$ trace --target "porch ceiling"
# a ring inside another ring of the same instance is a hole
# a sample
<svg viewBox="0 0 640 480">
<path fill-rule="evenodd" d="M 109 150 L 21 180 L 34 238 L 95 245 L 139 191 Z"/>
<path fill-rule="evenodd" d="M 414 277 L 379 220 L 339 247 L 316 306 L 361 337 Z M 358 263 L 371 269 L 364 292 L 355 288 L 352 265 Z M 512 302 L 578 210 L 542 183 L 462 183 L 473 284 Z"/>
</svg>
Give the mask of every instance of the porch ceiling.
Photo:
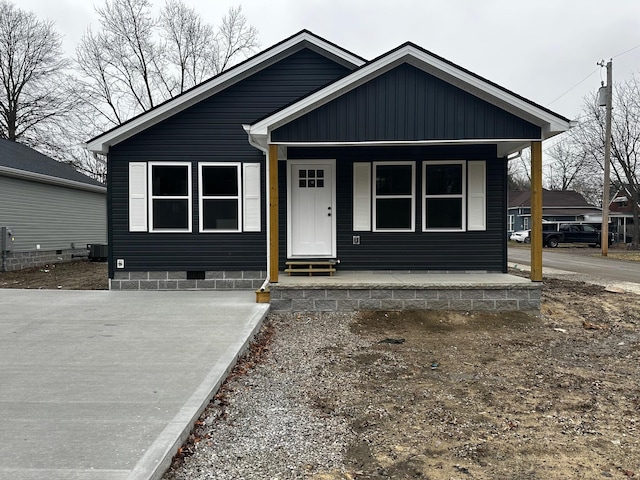
<svg viewBox="0 0 640 480">
<path fill-rule="evenodd" d="M 352 142 L 270 142 L 266 138 L 260 139 L 253 138 L 253 145 L 265 151 L 269 144 L 277 144 L 280 149 L 280 158 L 285 158 L 285 154 L 283 148 L 288 147 L 379 147 L 404 147 L 427 146 L 449 146 L 480 145 L 496 145 L 496 157 L 506 157 L 530 147 L 532 141 L 527 139 L 517 140 L 498 140 L 494 139 L 480 140 L 445 140 L 413 141 L 374 141 Z"/>
</svg>

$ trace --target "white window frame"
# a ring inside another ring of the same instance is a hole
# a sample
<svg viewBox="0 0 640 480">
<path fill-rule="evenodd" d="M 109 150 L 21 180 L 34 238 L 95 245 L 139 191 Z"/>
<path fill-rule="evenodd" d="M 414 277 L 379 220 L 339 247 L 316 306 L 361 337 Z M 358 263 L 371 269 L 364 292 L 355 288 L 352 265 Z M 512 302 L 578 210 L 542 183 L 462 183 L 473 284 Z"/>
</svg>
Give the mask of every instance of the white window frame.
<svg viewBox="0 0 640 480">
<path fill-rule="evenodd" d="M 373 163 L 372 176 L 372 214 L 373 232 L 384 232 L 389 233 L 400 232 L 404 233 L 411 232 L 415 232 L 415 223 L 416 183 L 415 178 L 416 162 L 412 161 L 378 161 Z M 379 229 L 377 225 L 377 202 L 378 198 L 391 199 L 396 199 L 411 198 L 411 225 L 410 229 Z M 406 194 L 400 195 L 384 195 L 378 196 L 376 187 L 377 169 L 378 166 L 401 166 L 406 165 L 411 166 L 412 171 L 411 192 L 410 196 Z"/>
<path fill-rule="evenodd" d="M 529 228 L 530 221 L 530 217 L 528 216 L 524 216 L 523 219 L 523 230 L 528 230 Z"/>
<path fill-rule="evenodd" d="M 199 216 L 199 233 L 238 233 L 242 232 L 242 162 L 198 162 L 198 194 Z M 229 167 L 231 166 L 235 167 L 237 171 L 237 196 L 207 196 L 203 195 L 203 168 L 210 167 Z M 204 200 L 229 200 L 234 199 L 238 202 L 237 214 L 238 216 L 237 221 L 238 229 L 204 229 Z"/>
<path fill-rule="evenodd" d="M 466 170 L 466 161 L 462 160 L 451 160 L 443 161 L 431 160 L 422 162 L 422 232 L 462 232 L 466 231 L 467 221 L 466 199 L 467 195 Z M 427 198 L 438 198 L 442 199 L 449 198 L 457 198 L 461 199 L 461 228 L 427 228 L 426 204 Z M 427 195 L 426 191 L 427 183 L 427 166 L 435 166 L 438 165 L 462 165 L 461 194 L 455 194 Z"/>
<path fill-rule="evenodd" d="M 515 215 L 511 214 L 509 215 L 508 216 L 508 222 L 507 227 L 509 232 L 513 232 L 514 230 L 515 219 Z"/>
<path fill-rule="evenodd" d="M 148 177 L 148 187 L 149 199 L 148 203 L 149 213 L 149 232 L 154 233 L 192 233 L 192 220 L 193 216 L 192 207 L 192 167 L 191 162 L 149 162 Z M 153 170 L 154 166 L 178 166 L 187 168 L 187 186 L 188 218 L 188 227 L 185 229 L 158 229 L 154 228 L 154 221 L 153 202 L 155 199 L 172 200 L 170 199 L 182 200 L 186 198 L 184 196 L 167 196 L 153 197 Z"/>
</svg>

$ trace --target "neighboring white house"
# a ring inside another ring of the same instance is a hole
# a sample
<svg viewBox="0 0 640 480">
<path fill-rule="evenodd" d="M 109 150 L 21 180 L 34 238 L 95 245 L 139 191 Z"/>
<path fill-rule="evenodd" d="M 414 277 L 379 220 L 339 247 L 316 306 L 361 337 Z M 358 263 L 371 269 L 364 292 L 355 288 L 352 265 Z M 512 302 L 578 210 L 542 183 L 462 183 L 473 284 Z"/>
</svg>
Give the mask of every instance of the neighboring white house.
<svg viewBox="0 0 640 480">
<path fill-rule="evenodd" d="M 107 244 L 106 189 L 105 185 L 80 173 L 68 165 L 56 161 L 24 145 L 0 138 L 0 227 L 7 227 L 12 235 L 0 245 L 6 244 L 7 248 L 0 252 L 0 271 L 16 270 L 57 261 L 65 261 L 87 254 L 87 244 Z"/>
</svg>

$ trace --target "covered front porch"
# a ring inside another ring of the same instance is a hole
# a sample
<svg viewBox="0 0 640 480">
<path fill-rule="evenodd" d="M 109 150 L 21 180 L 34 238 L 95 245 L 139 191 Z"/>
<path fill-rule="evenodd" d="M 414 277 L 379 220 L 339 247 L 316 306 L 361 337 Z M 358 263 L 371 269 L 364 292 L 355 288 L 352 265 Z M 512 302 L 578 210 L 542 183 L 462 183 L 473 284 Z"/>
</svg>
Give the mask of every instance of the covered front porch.
<svg viewBox="0 0 640 480">
<path fill-rule="evenodd" d="M 245 127 L 251 144 L 266 152 L 268 279 L 270 299 L 274 311 L 360 310 L 364 309 L 539 310 L 542 273 L 542 141 L 568 129 L 570 121 L 408 43 L 280 112 Z M 532 226 L 531 237 L 532 266 L 530 280 L 508 275 L 506 233 L 507 164 L 510 156 L 531 147 Z M 335 275 L 327 277 L 289 277 L 282 274 L 285 260 L 322 259 L 342 262 Z M 292 232 L 299 232 L 315 240 L 320 223 L 327 234 L 326 250 L 300 251 Z M 332 185 L 333 190 L 320 197 L 318 190 Z M 311 190 L 304 195 L 297 193 L 297 188 Z"/>
<path fill-rule="evenodd" d="M 478 311 L 540 311 L 541 283 L 509 274 L 478 272 L 380 271 L 338 271 L 332 276 L 289 276 L 280 273 L 278 283 L 270 284 L 270 303 L 273 311 L 345 311 L 370 310 L 439 310 Z"/>
</svg>

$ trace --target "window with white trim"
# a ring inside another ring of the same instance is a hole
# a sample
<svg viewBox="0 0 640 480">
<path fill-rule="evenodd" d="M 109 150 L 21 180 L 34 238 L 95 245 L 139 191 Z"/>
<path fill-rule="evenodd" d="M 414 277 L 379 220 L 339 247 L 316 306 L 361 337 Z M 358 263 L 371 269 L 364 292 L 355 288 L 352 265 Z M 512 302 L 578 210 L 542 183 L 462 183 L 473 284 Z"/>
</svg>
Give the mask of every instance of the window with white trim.
<svg viewBox="0 0 640 480">
<path fill-rule="evenodd" d="M 151 232 L 191 232 L 192 228 L 191 176 L 191 163 L 149 162 L 149 215 Z"/>
<path fill-rule="evenodd" d="M 528 230 L 529 228 L 530 221 L 529 217 L 523 217 L 523 230 Z"/>
<path fill-rule="evenodd" d="M 191 233 L 193 217 L 192 185 L 194 181 L 191 162 L 130 162 L 129 167 L 129 232 L 171 233 Z M 259 163 L 221 163 L 203 162 L 198 165 L 198 204 L 199 232 L 207 233 L 232 232 L 260 232 L 262 220 L 261 209 L 261 169 Z"/>
<path fill-rule="evenodd" d="M 465 167 L 466 161 L 444 161 L 442 162 L 423 162 L 423 231 L 461 231 L 465 229 L 466 207 L 465 193 L 466 189 Z"/>
<path fill-rule="evenodd" d="M 241 163 L 199 163 L 199 232 L 241 232 Z"/>
<path fill-rule="evenodd" d="M 508 215 L 508 223 L 507 228 L 508 226 L 508 231 L 510 232 L 514 231 L 514 226 L 515 216 L 511 214 L 512 215 Z"/>
<path fill-rule="evenodd" d="M 415 231 L 415 162 L 373 162 L 373 230 L 377 232 L 385 231 L 392 232 Z"/>
</svg>

